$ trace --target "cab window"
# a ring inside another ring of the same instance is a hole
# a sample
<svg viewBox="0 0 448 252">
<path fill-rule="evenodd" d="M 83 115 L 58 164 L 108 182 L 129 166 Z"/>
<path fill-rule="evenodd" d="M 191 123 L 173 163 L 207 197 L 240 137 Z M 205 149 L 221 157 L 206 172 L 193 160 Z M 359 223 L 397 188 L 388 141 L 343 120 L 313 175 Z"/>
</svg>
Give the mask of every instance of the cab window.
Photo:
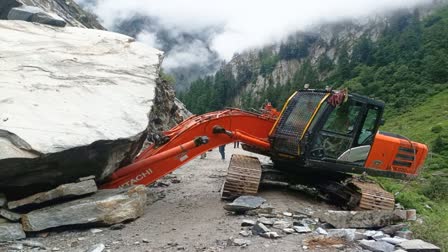
<svg viewBox="0 0 448 252">
<path fill-rule="evenodd" d="M 323 130 L 340 134 L 349 135 L 353 134 L 354 127 L 356 123 L 357 119 L 362 108 L 362 104 L 353 101 L 349 101 L 335 108 L 324 125 Z"/>
<path fill-rule="evenodd" d="M 361 129 L 359 137 L 357 141 L 357 145 L 370 145 L 373 143 L 373 139 L 375 134 L 377 122 L 380 112 L 378 107 L 370 107 L 368 111 L 363 125 Z"/>
<path fill-rule="evenodd" d="M 363 104 L 354 100 L 350 100 L 333 109 L 324 123 L 322 128 L 319 132 L 311 150 L 311 155 L 317 158 L 327 158 L 336 159 L 347 150 L 351 148 L 355 137 L 356 136 L 355 131 L 356 126 L 360 119 L 363 108 Z"/>
</svg>

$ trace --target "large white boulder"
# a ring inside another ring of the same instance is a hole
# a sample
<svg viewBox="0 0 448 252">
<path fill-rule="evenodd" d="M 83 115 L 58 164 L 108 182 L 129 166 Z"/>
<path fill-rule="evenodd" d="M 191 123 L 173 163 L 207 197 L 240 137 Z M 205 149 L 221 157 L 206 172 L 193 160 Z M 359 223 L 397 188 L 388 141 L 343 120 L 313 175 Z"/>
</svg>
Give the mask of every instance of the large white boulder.
<svg viewBox="0 0 448 252">
<path fill-rule="evenodd" d="M 76 177 L 90 175 L 94 171 L 98 179 L 104 179 L 125 160 L 129 161 L 138 151 L 144 138 L 143 134 L 148 126 L 148 114 L 153 103 L 162 56 L 161 52 L 137 42 L 133 38 L 119 34 L 105 31 L 70 27 L 60 28 L 19 21 L 0 21 L 0 187 L 10 185 L 23 187 L 36 183 L 42 183 L 42 176 L 54 184 L 69 182 Z"/>
</svg>

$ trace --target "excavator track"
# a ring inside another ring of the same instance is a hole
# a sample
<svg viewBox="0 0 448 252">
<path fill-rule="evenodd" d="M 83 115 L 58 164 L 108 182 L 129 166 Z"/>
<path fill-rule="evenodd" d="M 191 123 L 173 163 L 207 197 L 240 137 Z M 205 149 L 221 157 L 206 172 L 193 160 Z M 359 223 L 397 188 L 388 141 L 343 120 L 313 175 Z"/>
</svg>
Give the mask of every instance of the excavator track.
<svg viewBox="0 0 448 252">
<path fill-rule="evenodd" d="M 395 199 L 392 193 L 386 191 L 377 183 L 353 180 L 351 183 L 357 188 L 361 195 L 360 200 L 358 205 L 358 209 L 363 210 L 393 210 L 395 206 Z"/>
<path fill-rule="evenodd" d="M 256 194 L 258 191 L 262 173 L 260 161 L 255 157 L 233 154 L 230 161 L 226 178 L 222 188 L 222 192 L 221 197 L 223 199 L 229 200 L 242 195 L 251 194 Z"/>
</svg>

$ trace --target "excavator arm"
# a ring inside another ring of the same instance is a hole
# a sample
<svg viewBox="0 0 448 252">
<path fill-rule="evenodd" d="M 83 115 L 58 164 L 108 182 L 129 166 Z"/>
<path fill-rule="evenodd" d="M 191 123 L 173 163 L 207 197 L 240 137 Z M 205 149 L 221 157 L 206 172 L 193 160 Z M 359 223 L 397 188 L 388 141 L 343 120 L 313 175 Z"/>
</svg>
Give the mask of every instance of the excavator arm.
<svg viewBox="0 0 448 252">
<path fill-rule="evenodd" d="M 105 188 L 114 188 L 138 184 L 148 185 L 167 174 L 173 171 L 197 156 L 213 148 L 236 141 L 240 141 L 265 151 L 269 151 L 270 145 L 268 138 L 269 133 L 274 125 L 278 114 L 276 113 L 275 109 L 269 107 L 261 114 L 248 112 L 238 109 L 228 109 L 191 117 L 170 130 L 164 132 L 158 138 L 159 144 L 154 143 L 146 149 L 129 165 L 119 169 L 111 175 L 108 181 L 100 187 Z"/>
</svg>

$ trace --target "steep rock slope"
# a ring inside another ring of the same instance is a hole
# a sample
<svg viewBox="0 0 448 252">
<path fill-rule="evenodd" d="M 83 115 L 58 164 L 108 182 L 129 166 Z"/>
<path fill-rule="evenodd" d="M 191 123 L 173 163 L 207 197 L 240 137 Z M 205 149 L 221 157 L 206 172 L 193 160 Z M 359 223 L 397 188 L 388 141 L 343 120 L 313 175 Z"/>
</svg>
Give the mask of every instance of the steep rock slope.
<svg viewBox="0 0 448 252">
<path fill-rule="evenodd" d="M 83 10 L 77 3 L 72 0 L 3 0 L 0 4 L 0 19 L 6 19 L 9 11 L 12 7 L 17 7 L 23 4 L 24 5 L 39 7 L 40 8 L 47 12 L 53 13 L 57 15 L 66 21 L 69 26 L 98 29 L 105 29 L 97 20 L 95 16 Z"/>
</svg>

